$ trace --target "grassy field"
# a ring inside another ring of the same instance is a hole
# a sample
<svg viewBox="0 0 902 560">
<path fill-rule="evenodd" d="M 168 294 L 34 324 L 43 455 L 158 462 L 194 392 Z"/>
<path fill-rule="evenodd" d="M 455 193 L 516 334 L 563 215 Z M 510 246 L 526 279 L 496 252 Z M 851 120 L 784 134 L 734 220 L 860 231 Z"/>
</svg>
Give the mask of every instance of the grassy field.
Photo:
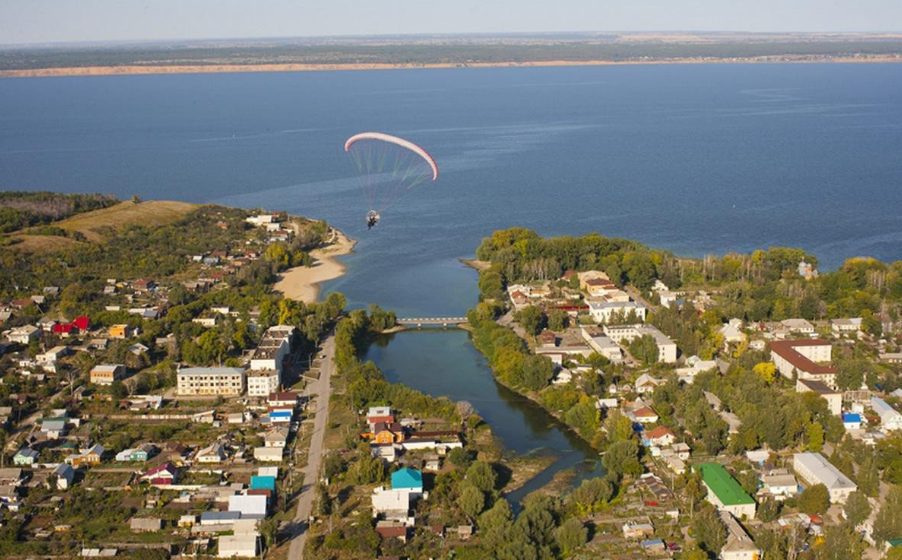
<svg viewBox="0 0 902 560">
<path fill-rule="evenodd" d="M 103 239 L 103 235 L 98 230 L 105 228 L 121 229 L 133 225 L 141 225 L 154 227 L 170 224 L 180 219 L 199 206 L 185 202 L 171 201 L 151 201 L 136 203 L 129 201 L 125 201 L 112 207 L 81 214 L 54 224 L 69 231 L 80 232 L 90 241 L 99 241 Z"/>
</svg>

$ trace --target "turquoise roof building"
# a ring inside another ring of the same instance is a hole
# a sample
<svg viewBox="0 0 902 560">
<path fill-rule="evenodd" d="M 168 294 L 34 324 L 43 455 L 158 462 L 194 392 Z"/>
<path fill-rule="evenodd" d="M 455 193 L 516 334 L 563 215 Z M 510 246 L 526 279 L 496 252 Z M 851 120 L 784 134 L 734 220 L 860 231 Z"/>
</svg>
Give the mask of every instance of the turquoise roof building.
<svg viewBox="0 0 902 560">
<path fill-rule="evenodd" d="M 274 492 L 276 488 L 276 480 L 274 476 L 252 476 L 250 482 L 250 489 L 255 490 L 269 490 Z"/>
<path fill-rule="evenodd" d="M 406 490 L 411 490 L 419 492 L 423 492 L 423 483 L 422 474 L 419 470 L 406 467 L 391 474 L 391 486 L 393 490 L 403 489 Z"/>
</svg>

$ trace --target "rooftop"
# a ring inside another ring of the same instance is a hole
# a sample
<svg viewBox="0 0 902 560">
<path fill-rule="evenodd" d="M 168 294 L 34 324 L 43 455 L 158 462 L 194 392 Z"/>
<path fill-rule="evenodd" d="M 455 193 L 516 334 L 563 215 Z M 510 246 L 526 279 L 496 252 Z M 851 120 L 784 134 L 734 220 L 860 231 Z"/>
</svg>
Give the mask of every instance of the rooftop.
<svg viewBox="0 0 902 560">
<path fill-rule="evenodd" d="M 746 493 L 738 483 L 726 470 L 722 465 L 714 463 L 705 463 L 695 466 L 701 473 L 705 483 L 723 504 L 727 506 L 755 503 L 753 499 Z"/>
</svg>

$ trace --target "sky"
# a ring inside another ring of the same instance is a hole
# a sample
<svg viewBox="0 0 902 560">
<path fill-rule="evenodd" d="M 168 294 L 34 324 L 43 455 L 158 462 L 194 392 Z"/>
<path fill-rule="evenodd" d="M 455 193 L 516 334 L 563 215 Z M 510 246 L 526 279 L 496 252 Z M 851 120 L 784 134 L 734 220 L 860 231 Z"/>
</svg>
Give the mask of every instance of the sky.
<svg viewBox="0 0 902 560">
<path fill-rule="evenodd" d="M 0 0 L 0 44 L 225 38 L 292 37 L 354 35 L 602 31 L 748 31 L 753 32 L 902 31 L 902 0 Z"/>
</svg>

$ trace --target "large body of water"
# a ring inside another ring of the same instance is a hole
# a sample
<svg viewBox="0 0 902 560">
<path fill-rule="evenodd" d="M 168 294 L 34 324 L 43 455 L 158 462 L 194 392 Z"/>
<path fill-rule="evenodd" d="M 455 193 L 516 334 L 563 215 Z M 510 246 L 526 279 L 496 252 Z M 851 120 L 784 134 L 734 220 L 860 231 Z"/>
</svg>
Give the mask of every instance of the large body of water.
<svg viewBox="0 0 902 560">
<path fill-rule="evenodd" d="M 0 189 L 97 192 L 285 210 L 328 220 L 359 240 L 358 252 L 347 258 L 348 274 L 326 286 L 345 293 L 353 305 L 376 302 L 403 315 L 459 315 L 476 302 L 475 275 L 456 259 L 472 255 L 481 238 L 502 227 L 526 226 L 548 235 L 597 232 L 630 238 L 692 256 L 780 245 L 805 247 L 829 269 L 858 254 L 893 260 L 902 258 L 902 65 L 768 65 L 764 64 L 416 70 L 399 71 L 145 76 L 0 80 Z M 595 457 L 535 407 L 498 387 L 461 332 L 402 335 L 368 353 L 390 377 L 433 394 L 469 399 L 514 451 L 548 448 L 563 456 L 558 466 L 570 466 Z M 430 150 L 442 171 L 438 182 L 418 189 L 384 215 L 382 224 L 368 233 L 362 226 L 367 207 L 342 143 L 351 134 L 371 129 L 408 137 Z"/>
</svg>

